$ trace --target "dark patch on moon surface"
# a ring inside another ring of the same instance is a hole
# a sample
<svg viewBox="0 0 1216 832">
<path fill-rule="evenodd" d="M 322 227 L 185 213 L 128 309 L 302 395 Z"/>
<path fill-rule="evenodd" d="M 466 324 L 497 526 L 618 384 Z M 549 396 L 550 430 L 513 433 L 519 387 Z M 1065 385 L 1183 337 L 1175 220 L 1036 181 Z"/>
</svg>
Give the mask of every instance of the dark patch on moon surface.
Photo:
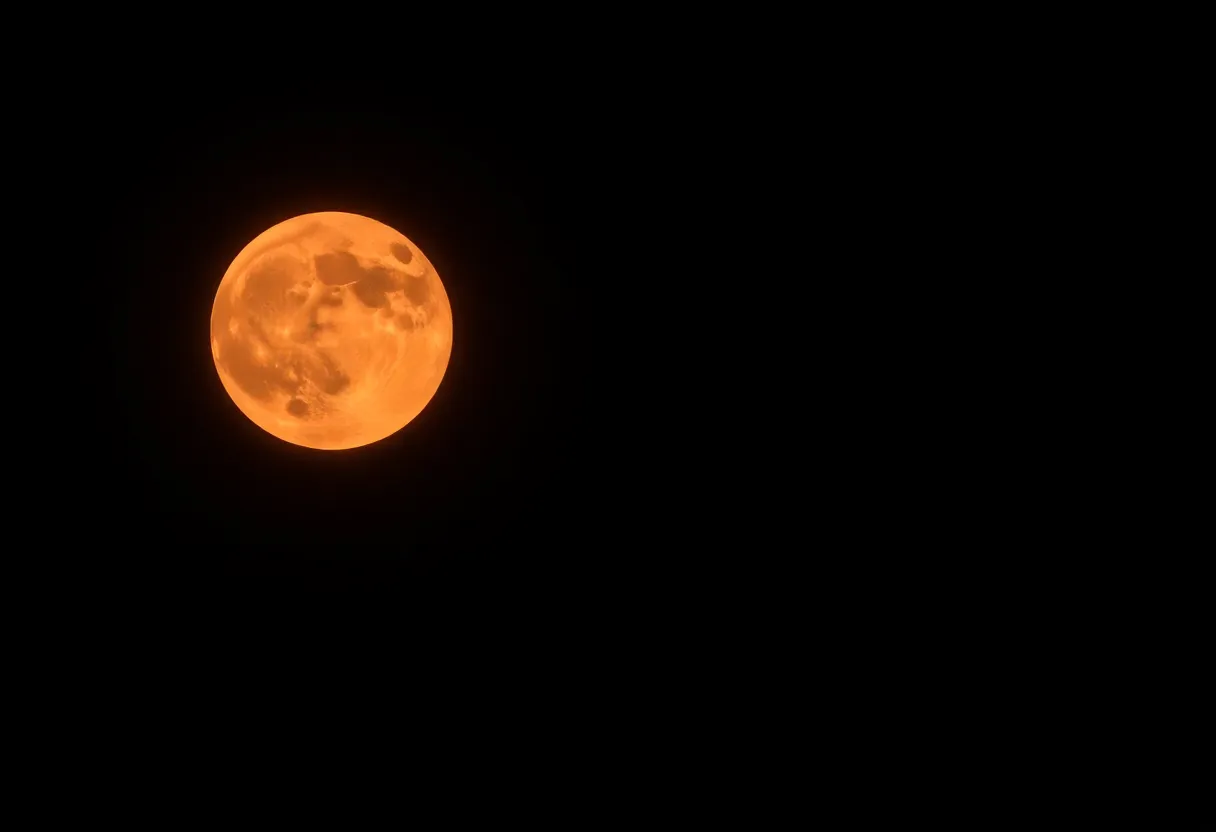
<svg viewBox="0 0 1216 832">
<path fill-rule="evenodd" d="M 407 264 L 411 262 L 414 256 L 412 251 L 406 245 L 398 243 L 394 243 L 389 246 L 392 253 L 400 262 Z"/>
<path fill-rule="evenodd" d="M 314 263 L 318 279 L 324 284 L 333 286 L 354 283 L 363 277 L 364 271 L 354 256 L 346 252 L 335 252 L 314 256 Z"/>
<path fill-rule="evenodd" d="M 337 252 L 314 256 L 314 262 L 318 279 L 330 287 L 348 286 L 358 300 L 365 306 L 371 308 L 382 308 L 388 304 L 387 293 L 403 288 L 410 294 L 409 284 L 416 281 L 401 273 L 379 266 L 363 267 L 354 256 L 346 252 Z M 330 305 L 334 305 L 332 290 L 329 295 L 324 296 L 321 302 Z M 416 288 L 411 296 L 418 293 Z"/>
<path fill-rule="evenodd" d="M 322 367 L 322 373 L 320 378 L 316 379 L 318 385 L 326 394 L 335 395 L 346 389 L 350 384 L 350 377 L 340 369 L 332 358 L 323 353 L 319 353 L 319 357 Z"/>
<path fill-rule="evenodd" d="M 364 277 L 351 287 L 354 294 L 365 306 L 372 308 L 380 308 L 386 306 L 388 301 L 385 293 L 396 290 L 399 285 L 399 279 L 388 270 L 380 267 L 373 267 L 364 270 Z"/>
<path fill-rule="evenodd" d="M 427 302 L 430 296 L 429 286 L 425 276 L 421 277 L 415 277 L 411 275 L 406 278 L 403 288 L 406 297 L 414 304 L 420 306 Z"/>
<path fill-rule="evenodd" d="M 299 418 L 307 417 L 309 410 L 308 404 L 299 398 L 293 398 L 288 401 L 286 408 L 290 414 Z"/>
</svg>

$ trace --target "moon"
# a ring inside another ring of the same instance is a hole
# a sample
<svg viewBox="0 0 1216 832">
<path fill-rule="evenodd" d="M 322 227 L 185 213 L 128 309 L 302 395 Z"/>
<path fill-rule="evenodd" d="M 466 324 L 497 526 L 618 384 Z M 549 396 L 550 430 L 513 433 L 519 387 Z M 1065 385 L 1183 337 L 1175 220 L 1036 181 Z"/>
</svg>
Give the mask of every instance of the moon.
<svg viewBox="0 0 1216 832">
<path fill-rule="evenodd" d="M 424 409 L 439 387 L 449 362 L 453 335 L 452 307 L 438 273 L 422 251 L 401 233 L 374 219 L 352 213 L 322 212 L 291 217 L 256 236 L 236 257 L 219 283 L 211 314 L 211 347 L 215 366 L 225 390 L 242 413 L 263 430 L 289 443 L 321 450 L 349 449 L 376 442 L 402 429 Z"/>
</svg>

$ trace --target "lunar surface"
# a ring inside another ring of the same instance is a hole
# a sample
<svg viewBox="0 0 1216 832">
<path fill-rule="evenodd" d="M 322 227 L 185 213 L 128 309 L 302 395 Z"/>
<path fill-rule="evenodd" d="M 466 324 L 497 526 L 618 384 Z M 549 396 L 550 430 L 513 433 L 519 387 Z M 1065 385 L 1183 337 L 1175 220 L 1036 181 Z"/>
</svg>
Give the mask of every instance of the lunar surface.
<svg viewBox="0 0 1216 832">
<path fill-rule="evenodd" d="M 348 449 L 380 440 L 400 430 L 420 413 L 438 389 L 450 357 L 453 328 L 450 302 L 437 272 L 419 248 L 399 232 L 375 220 L 355 214 L 330 212 L 296 216 L 261 233 L 239 253 L 220 282 L 211 316 L 211 348 L 220 381 L 239 409 L 259 427 L 287 442 L 322 450 Z"/>
</svg>

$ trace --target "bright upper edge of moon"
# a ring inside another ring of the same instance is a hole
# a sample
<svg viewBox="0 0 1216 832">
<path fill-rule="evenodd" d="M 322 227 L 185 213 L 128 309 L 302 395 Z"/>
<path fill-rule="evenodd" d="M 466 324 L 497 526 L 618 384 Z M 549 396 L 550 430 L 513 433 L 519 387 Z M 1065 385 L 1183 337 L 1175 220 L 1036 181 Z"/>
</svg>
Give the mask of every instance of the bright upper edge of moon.
<svg viewBox="0 0 1216 832">
<path fill-rule="evenodd" d="M 438 273 L 422 251 L 399 231 L 373 219 L 352 213 L 322 212 L 295 216 L 265 230 L 244 247 L 223 275 L 214 300 L 210 328 L 213 359 L 222 384 L 241 412 L 262 429 L 284 441 L 314 449 L 341 450 L 370 444 L 401 430 L 423 410 L 439 388 L 450 358 L 453 334 L 452 308 Z"/>
</svg>

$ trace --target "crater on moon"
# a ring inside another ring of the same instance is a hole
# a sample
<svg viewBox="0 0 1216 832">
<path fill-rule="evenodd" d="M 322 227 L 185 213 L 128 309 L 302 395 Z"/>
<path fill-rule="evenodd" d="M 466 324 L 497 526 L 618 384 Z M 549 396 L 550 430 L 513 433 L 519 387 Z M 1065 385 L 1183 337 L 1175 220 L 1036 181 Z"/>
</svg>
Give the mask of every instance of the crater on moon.
<svg viewBox="0 0 1216 832">
<path fill-rule="evenodd" d="M 226 272 L 217 291 L 211 318 L 212 355 L 223 386 L 243 413 L 260 427 L 283 440 L 312 448 L 339 449 L 355 447 L 382 439 L 408 424 L 432 398 L 444 374 L 451 352 L 452 324 L 450 304 L 440 278 L 425 255 L 403 235 L 380 222 L 355 214 L 331 212 L 297 216 L 266 230 L 243 249 Z"/>
</svg>

